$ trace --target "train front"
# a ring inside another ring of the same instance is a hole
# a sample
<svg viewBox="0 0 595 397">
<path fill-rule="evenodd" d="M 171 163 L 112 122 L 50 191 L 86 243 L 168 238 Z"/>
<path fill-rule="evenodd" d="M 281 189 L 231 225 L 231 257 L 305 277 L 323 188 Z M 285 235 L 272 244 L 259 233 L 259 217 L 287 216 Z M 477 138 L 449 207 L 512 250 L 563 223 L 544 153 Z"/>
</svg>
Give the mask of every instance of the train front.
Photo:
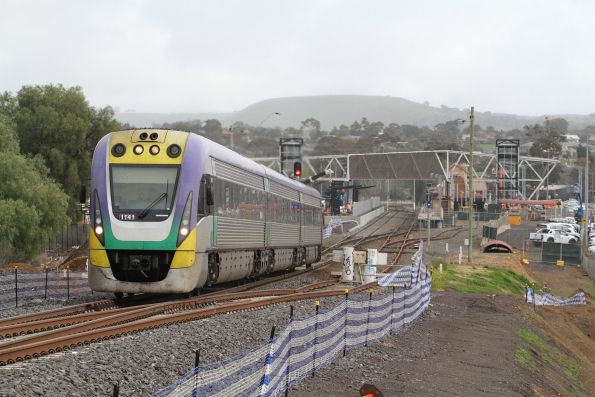
<svg viewBox="0 0 595 397">
<path fill-rule="evenodd" d="M 121 293 L 165 293 L 188 292 L 196 288 L 199 278 L 199 266 L 195 263 L 197 190 L 202 171 L 199 156 L 190 155 L 189 133 L 176 131 L 148 129 L 140 129 L 110 133 L 99 142 L 94 152 L 92 170 L 90 248 L 89 282 L 92 289 L 98 291 Z"/>
</svg>

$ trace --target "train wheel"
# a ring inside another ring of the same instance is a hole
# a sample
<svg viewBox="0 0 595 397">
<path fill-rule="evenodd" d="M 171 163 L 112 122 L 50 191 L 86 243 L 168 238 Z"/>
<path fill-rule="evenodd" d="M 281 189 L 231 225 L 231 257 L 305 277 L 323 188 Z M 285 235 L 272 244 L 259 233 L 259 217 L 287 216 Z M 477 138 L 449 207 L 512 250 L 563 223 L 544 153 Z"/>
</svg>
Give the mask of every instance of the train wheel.
<svg viewBox="0 0 595 397">
<path fill-rule="evenodd" d="M 119 302 L 123 299 L 124 294 L 121 292 L 116 292 L 115 294 L 114 292 L 115 299 L 118 303 Z"/>
</svg>

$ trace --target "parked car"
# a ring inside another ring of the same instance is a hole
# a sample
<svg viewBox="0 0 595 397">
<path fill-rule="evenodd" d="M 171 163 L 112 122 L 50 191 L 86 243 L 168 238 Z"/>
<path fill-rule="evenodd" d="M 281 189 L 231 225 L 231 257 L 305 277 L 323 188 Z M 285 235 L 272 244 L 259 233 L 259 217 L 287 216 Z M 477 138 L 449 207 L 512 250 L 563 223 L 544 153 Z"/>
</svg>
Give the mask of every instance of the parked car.
<svg viewBox="0 0 595 397">
<path fill-rule="evenodd" d="M 572 217 L 565 217 L 561 218 L 553 218 L 548 220 L 549 223 L 563 223 L 576 224 L 576 220 Z"/>
<path fill-rule="evenodd" d="M 569 225 L 565 224 L 547 224 L 546 229 L 558 230 L 566 234 L 573 236 L 577 238 L 577 240 L 580 240 L 580 234 L 576 229 Z"/>
<path fill-rule="evenodd" d="M 566 244 L 573 243 L 577 243 L 578 239 L 574 236 L 568 235 L 559 230 L 555 230 L 546 228 L 543 228 L 529 235 L 530 240 L 535 241 L 552 242 Z"/>
<path fill-rule="evenodd" d="M 546 228 L 562 229 L 566 229 L 576 233 L 580 234 L 580 227 L 578 224 L 560 223 L 549 222 L 547 223 L 541 223 L 537 225 L 537 229 Z"/>
</svg>

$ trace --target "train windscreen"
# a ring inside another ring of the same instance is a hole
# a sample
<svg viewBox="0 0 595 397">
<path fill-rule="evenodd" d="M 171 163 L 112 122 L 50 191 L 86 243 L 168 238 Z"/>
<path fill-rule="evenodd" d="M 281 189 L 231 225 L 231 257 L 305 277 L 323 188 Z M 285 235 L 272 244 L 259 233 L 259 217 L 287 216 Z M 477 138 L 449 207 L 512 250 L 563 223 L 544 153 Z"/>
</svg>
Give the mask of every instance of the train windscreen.
<svg viewBox="0 0 595 397">
<path fill-rule="evenodd" d="M 110 174 L 111 178 L 111 188 L 112 210 L 117 219 L 125 221 L 158 221 L 167 219 L 173 207 L 175 197 L 176 185 L 180 166 L 150 165 L 112 165 Z"/>
</svg>

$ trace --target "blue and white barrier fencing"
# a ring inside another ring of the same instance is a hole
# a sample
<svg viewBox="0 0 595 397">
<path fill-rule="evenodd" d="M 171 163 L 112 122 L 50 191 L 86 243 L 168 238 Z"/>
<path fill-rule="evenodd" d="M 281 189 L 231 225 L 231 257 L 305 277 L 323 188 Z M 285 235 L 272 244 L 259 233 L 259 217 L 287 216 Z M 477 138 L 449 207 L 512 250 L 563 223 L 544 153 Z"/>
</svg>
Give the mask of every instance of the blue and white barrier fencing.
<svg viewBox="0 0 595 397">
<path fill-rule="evenodd" d="M 539 306 L 550 305 L 555 306 L 559 306 L 582 305 L 586 304 L 586 298 L 584 292 L 581 291 L 568 298 L 560 297 L 544 292 L 540 293 L 536 293 L 533 288 L 525 287 L 525 302 Z"/>
<path fill-rule="evenodd" d="M 427 272 L 427 268 L 423 262 L 423 241 L 421 241 L 418 250 L 415 254 L 413 259 L 414 263 L 410 265 L 406 265 L 399 269 L 383 277 L 378 280 L 378 285 L 384 287 L 405 287 L 410 286 L 417 282 L 421 276 Z"/>
<path fill-rule="evenodd" d="M 341 226 L 341 220 L 338 216 L 337 218 L 331 218 L 329 222 L 327 227 L 323 229 L 323 239 L 325 239 L 331 237 L 333 229 Z"/>
<path fill-rule="evenodd" d="M 88 275 L 87 271 L 70 270 L 35 272 L 17 271 L 5 272 L 0 273 L 0 312 L 1 310 L 17 306 L 24 302 L 40 300 L 65 300 L 77 296 L 86 296 L 92 293 L 88 283 Z"/>
<path fill-rule="evenodd" d="M 346 351 L 368 344 L 383 338 L 390 333 L 399 331 L 418 318 L 428 306 L 430 299 L 431 275 L 425 272 L 425 266 L 419 274 L 407 289 L 398 289 L 394 287 L 383 294 L 364 296 L 346 296 L 345 301 L 331 309 L 306 318 L 292 319 L 282 331 L 272 338 L 270 343 L 263 345 L 225 361 L 196 367 L 176 383 L 157 392 L 153 397 L 176 396 L 279 396 L 306 377 L 310 376 L 319 369 L 329 365 Z"/>
</svg>

